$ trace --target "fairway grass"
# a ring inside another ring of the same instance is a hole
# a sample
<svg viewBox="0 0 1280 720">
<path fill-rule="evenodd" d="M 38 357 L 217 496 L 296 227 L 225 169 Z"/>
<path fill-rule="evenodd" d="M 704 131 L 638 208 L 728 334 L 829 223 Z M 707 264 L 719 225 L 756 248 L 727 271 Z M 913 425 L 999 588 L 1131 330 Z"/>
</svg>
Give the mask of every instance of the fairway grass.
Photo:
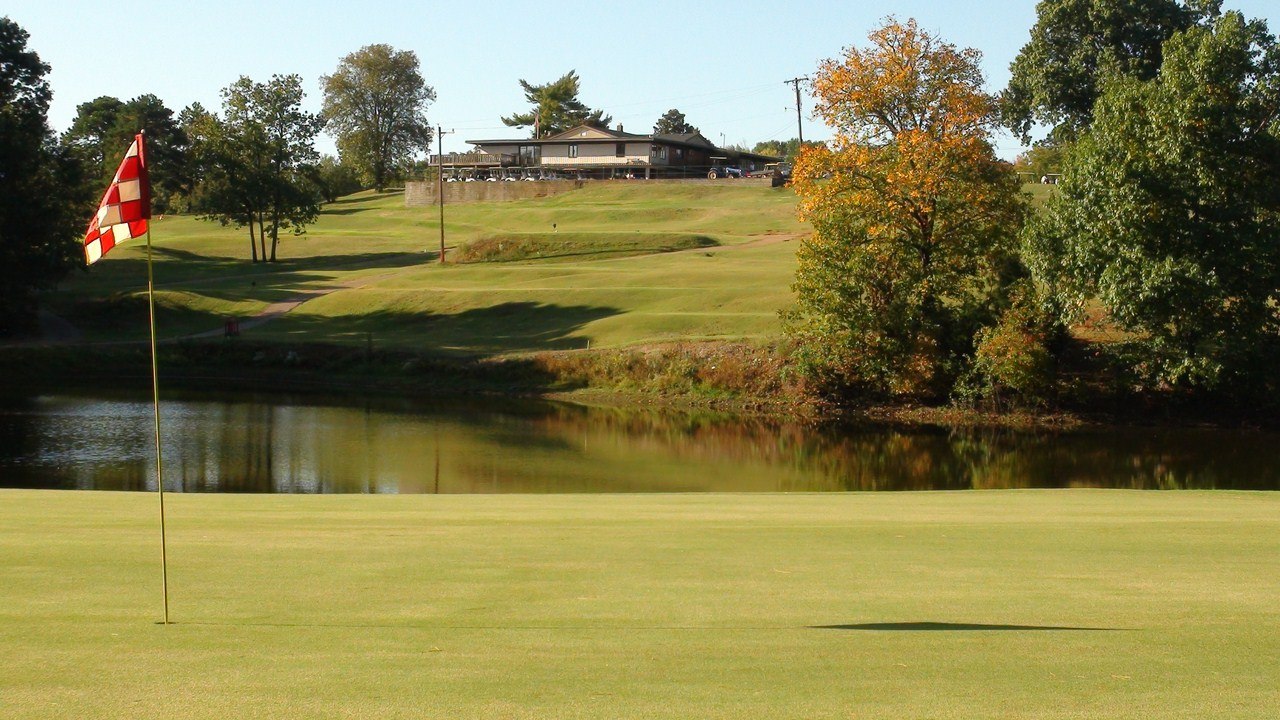
<svg viewBox="0 0 1280 720">
<path fill-rule="evenodd" d="M 250 264 L 247 232 L 185 215 L 154 220 L 159 337 L 168 341 L 220 330 L 226 318 L 253 318 L 279 304 L 303 302 L 267 324 L 245 324 L 244 340 L 288 344 L 335 343 L 444 355 L 502 355 L 587 348 L 622 348 L 699 341 L 770 343 L 781 338 L 780 312 L 792 306 L 796 246 L 812 229 L 797 218 L 797 198 L 791 189 L 741 183 L 600 182 L 550 198 L 446 206 L 447 265 L 438 263 L 439 224 L 437 207 L 405 207 L 401 192 L 363 192 L 329 203 L 304 236 L 281 238 L 278 263 Z M 147 337 L 145 244 L 125 244 L 85 273 L 76 273 L 46 298 L 52 311 L 79 328 L 85 341 L 144 341 Z M 1027 185 L 1030 200 L 1042 203 L 1053 186 Z"/>
<path fill-rule="evenodd" d="M 253 317 L 276 303 L 309 299 L 274 322 L 244 331 L 247 340 L 292 343 L 354 343 L 431 353 L 496 354 L 707 339 L 736 340 L 771 339 L 780 333 L 778 311 L 790 304 L 795 240 L 808 232 L 795 216 L 796 197 L 789 189 L 747 184 L 596 183 L 556 197 L 508 202 L 459 204 L 445 209 L 449 260 L 508 260 L 443 266 L 438 262 L 439 224 L 436 207 L 405 207 L 402 193 L 361 193 L 327 205 L 304 236 L 281 238 L 278 263 L 250 264 L 247 232 L 186 216 L 172 216 L 154 221 L 159 336 L 170 340 L 221 328 L 225 317 Z M 121 247 L 87 272 L 72 277 L 47 299 L 52 310 L 79 328 L 90 342 L 146 339 L 145 245 L 131 243 Z"/>
<path fill-rule="evenodd" d="M 334 496 L 167 495 L 172 626 L 160 626 L 159 545 L 154 494 L 0 490 L 0 718 L 1262 718 L 1280 715 L 1280 605 L 1280 494 L 1066 490 L 858 494 Z"/>
</svg>

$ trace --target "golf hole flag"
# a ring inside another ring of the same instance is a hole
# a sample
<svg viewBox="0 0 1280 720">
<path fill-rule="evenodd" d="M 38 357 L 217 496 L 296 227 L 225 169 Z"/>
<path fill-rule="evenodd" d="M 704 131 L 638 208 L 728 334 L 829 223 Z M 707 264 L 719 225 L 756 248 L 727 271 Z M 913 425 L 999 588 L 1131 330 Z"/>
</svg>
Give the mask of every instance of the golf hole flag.
<svg viewBox="0 0 1280 720">
<path fill-rule="evenodd" d="M 149 179 L 145 161 L 144 136 L 138 133 L 131 145 L 104 196 L 97 212 L 90 222 L 84 241 L 86 264 L 93 264 L 118 244 L 144 235 L 147 231 L 147 223 L 150 216 L 150 194 Z"/>
</svg>

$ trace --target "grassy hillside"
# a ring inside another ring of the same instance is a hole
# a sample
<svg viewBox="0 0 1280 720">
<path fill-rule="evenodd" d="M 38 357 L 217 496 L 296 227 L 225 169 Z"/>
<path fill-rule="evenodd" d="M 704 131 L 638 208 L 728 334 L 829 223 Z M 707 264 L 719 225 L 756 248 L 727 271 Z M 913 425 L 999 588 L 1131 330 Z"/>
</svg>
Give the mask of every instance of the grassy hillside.
<svg viewBox="0 0 1280 720">
<path fill-rule="evenodd" d="M 277 303 L 309 299 L 279 319 L 244 333 L 250 339 L 363 343 L 369 333 L 379 345 L 448 352 L 486 353 L 634 344 L 681 338 L 747 339 L 772 337 L 778 330 L 777 311 L 789 302 L 794 243 L 806 230 L 795 218 L 795 199 L 789 190 L 742 184 L 686 184 L 598 183 L 557 197 L 514 202 L 447 206 L 446 223 L 449 258 L 488 262 L 440 265 L 437 261 L 439 231 L 436 208 L 405 208 L 400 193 L 364 193 L 327 205 L 319 222 L 303 236 L 282 239 L 279 264 L 251 265 L 246 232 L 187 217 L 166 217 L 153 223 L 161 337 L 172 338 L 219 328 L 225 316 L 250 317 Z M 69 280 L 51 299 L 51 307 L 95 340 L 145 338 L 145 247 L 124 246 L 87 272 Z M 463 254 L 456 251 L 474 243 L 479 251 Z"/>
<path fill-rule="evenodd" d="M 1280 634 L 1273 632 L 1280 581 L 1280 496 L 1268 493 L 1071 491 L 842 494 L 279 496 L 175 494 L 167 496 L 172 626 L 162 628 L 155 497 L 140 493 L 5 491 L 0 493 L 0 714 L 6 718 L 850 718 L 1267 718 L 1279 715 Z"/>
<path fill-rule="evenodd" d="M 487 354 L 587 347 L 616 347 L 677 340 L 764 340 L 779 334 L 778 311 L 790 304 L 796 240 L 809 232 L 796 218 L 796 200 L 792 191 L 744 183 L 691 184 L 600 182 L 559 196 L 504 203 L 457 204 L 446 207 L 447 266 L 438 264 L 439 227 L 436 207 L 405 208 L 401 193 L 362 193 L 330 203 L 305 235 L 281 239 L 278 264 L 250 264 L 247 232 L 184 216 L 170 216 L 153 222 L 160 337 L 170 339 L 219 329 L 226 317 L 249 318 L 268 311 L 290 310 L 274 321 L 245 331 L 246 340 L 364 344 L 370 336 L 379 347 L 446 353 Z M 70 279 L 49 299 L 52 309 L 81 330 L 88 341 L 145 339 L 145 246 L 123 245 L 91 270 Z M 1043 202 L 1054 188 L 1032 184 L 1026 188 L 1034 203 Z"/>
</svg>

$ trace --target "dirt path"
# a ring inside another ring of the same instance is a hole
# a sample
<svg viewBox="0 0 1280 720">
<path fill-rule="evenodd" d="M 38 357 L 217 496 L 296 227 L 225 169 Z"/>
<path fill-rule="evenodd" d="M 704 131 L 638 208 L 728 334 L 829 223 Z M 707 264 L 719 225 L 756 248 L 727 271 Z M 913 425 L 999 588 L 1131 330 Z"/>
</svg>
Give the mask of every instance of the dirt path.
<svg viewBox="0 0 1280 720">
<path fill-rule="evenodd" d="M 718 251 L 733 250 L 740 250 L 768 246 L 796 240 L 808 236 L 810 233 L 773 233 L 755 237 L 747 242 L 731 245 L 723 245 L 714 249 Z"/>
</svg>

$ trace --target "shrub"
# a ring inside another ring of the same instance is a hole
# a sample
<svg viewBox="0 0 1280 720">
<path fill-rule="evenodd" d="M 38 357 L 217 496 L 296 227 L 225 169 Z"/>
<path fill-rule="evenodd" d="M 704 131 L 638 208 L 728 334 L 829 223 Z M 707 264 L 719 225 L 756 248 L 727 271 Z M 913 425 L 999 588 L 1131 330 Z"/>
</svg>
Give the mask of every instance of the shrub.
<svg viewBox="0 0 1280 720">
<path fill-rule="evenodd" d="M 1043 406 L 1051 399 L 1054 387 L 1055 362 L 1048 346 L 1049 328 L 1045 313 L 1028 301 L 1026 293 L 1016 295 L 1014 304 L 1003 313 L 995 325 L 982 328 L 975 334 L 975 347 L 971 365 L 956 386 L 956 397 L 971 402 L 987 401 L 999 408 L 1011 406 Z"/>
</svg>

